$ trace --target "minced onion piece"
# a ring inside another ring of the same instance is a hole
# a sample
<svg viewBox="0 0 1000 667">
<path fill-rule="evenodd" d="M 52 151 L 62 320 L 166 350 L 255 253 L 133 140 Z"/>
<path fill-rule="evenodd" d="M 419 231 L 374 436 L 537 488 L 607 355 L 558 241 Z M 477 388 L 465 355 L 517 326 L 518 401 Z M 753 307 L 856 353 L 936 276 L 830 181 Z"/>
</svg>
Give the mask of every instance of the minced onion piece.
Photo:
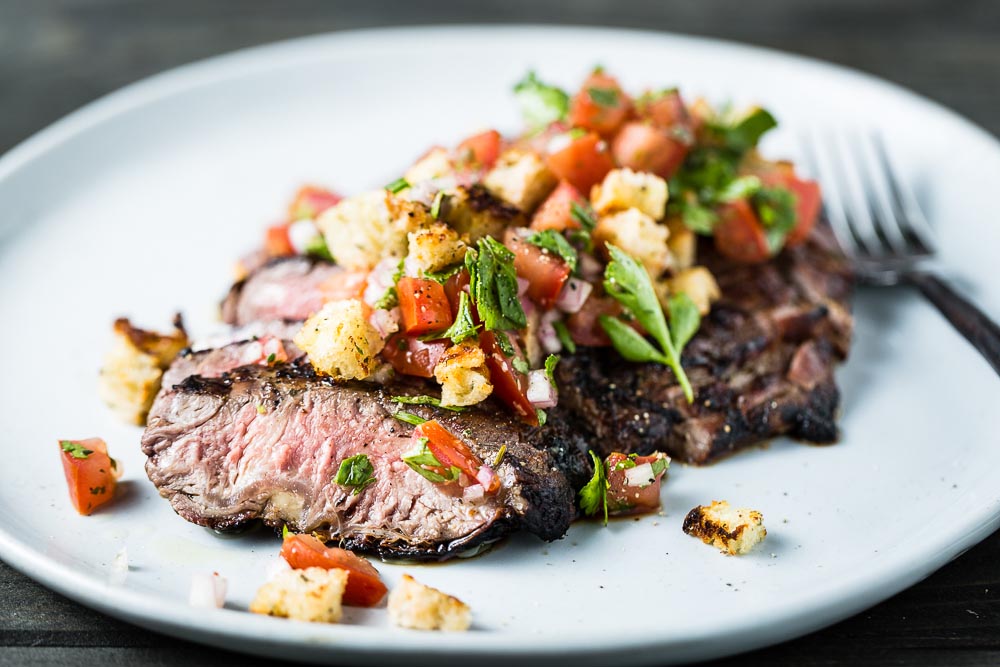
<svg viewBox="0 0 1000 667">
<path fill-rule="evenodd" d="M 562 315 L 559 311 L 553 310 L 544 313 L 539 324 L 537 335 L 540 345 L 547 354 L 554 354 L 559 353 L 562 349 L 562 343 L 554 326 L 554 322 L 560 319 Z"/>
<path fill-rule="evenodd" d="M 227 580 L 214 571 L 212 574 L 198 573 L 192 575 L 188 601 L 191 606 L 201 608 L 223 608 L 227 589 Z"/>
<path fill-rule="evenodd" d="M 291 245 L 296 254 L 306 254 L 307 250 L 315 239 L 320 236 L 320 232 L 312 219 L 304 218 L 295 221 L 288 227 L 288 237 Z"/>
<path fill-rule="evenodd" d="M 518 287 L 518 293 L 517 291 L 519 297 L 523 296 L 527 291 L 530 284 L 528 280 L 518 277 L 516 279 Z"/>
<path fill-rule="evenodd" d="M 566 313 L 572 314 L 579 311 L 593 290 L 593 286 L 588 282 L 574 278 L 569 278 L 564 285 L 555 303 L 556 308 Z"/>
<path fill-rule="evenodd" d="M 378 262 L 369 274 L 363 297 L 364 302 L 370 306 L 374 306 L 377 302 L 385 296 L 387 290 L 395 285 L 393 278 L 399 266 L 399 258 L 387 257 Z"/>
<path fill-rule="evenodd" d="M 529 385 L 526 394 L 527 399 L 537 408 L 547 408 L 554 407 L 558 401 L 558 397 L 557 392 L 553 384 L 548 377 L 544 369 L 539 369 L 528 372 Z"/>
<path fill-rule="evenodd" d="M 479 483 L 464 487 L 463 492 L 463 500 L 468 501 L 474 501 L 483 499 L 485 496 L 485 487 L 480 483 Z"/>
<path fill-rule="evenodd" d="M 400 312 L 398 308 L 394 308 L 390 310 L 381 309 L 373 310 L 369 318 L 369 322 L 376 330 L 381 338 L 385 339 L 399 330 L 399 324 Z"/>
<path fill-rule="evenodd" d="M 483 464 L 479 469 L 476 476 L 476 479 L 484 490 L 490 487 L 492 481 L 496 476 L 495 472 L 487 465 Z"/>
<path fill-rule="evenodd" d="M 644 463 L 625 470 L 625 475 L 627 486 L 634 487 L 645 488 L 655 481 L 655 477 L 651 463 Z"/>
<path fill-rule="evenodd" d="M 584 252 L 578 252 L 578 269 L 581 276 L 586 279 L 591 280 L 595 280 L 603 277 L 604 267 L 602 263 L 590 253 Z"/>
</svg>

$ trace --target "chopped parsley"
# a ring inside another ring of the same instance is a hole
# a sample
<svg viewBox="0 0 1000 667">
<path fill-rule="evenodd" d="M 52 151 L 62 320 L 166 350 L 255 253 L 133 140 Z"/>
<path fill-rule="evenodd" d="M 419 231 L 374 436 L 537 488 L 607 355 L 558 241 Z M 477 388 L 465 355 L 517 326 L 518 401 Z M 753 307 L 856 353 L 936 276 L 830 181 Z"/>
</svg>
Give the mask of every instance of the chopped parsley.
<svg viewBox="0 0 1000 667">
<path fill-rule="evenodd" d="M 610 242 L 607 246 L 612 259 L 606 267 L 604 285 L 606 292 L 618 301 L 653 338 L 659 345 L 659 350 L 634 329 L 622 320 L 605 315 L 600 317 L 600 322 L 618 352 L 627 360 L 637 362 L 656 362 L 666 365 L 672 369 L 689 403 L 693 401 L 693 390 L 680 362 L 680 350 L 674 342 L 665 316 L 654 291 L 647 272 L 640 263 Z M 690 299 L 678 301 L 678 314 L 671 317 L 684 326 L 684 334 L 688 333 L 692 319 L 697 317 L 697 311 Z"/>
<path fill-rule="evenodd" d="M 392 416 L 398 420 L 415 426 L 425 423 L 427 420 L 417 415 L 406 411 L 398 410 Z"/>
<path fill-rule="evenodd" d="M 613 108 L 617 106 L 619 102 L 619 94 L 617 90 L 613 88 L 587 87 L 587 93 L 590 99 L 596 104 L 603 107 Z"/>
<path fill-rule="evenodd" d="M 439 190 L 436 194 L 433 200 L 430 210 L 430 214 L 433 219 L 438 219 L 441 211 L 442 202 L 444 197 L 444 190 Z"/>
<path fill-rule="evenodd" d="M 796 196 L 789 189 L 778 187 L 762 187 L 749 199 L 764 230 L 770 252 L 774 255 L 783 247 L 787 236 L 797 224 Z"/>
<path fill-rule="evenodd" d="M 569 96 L 563 90 L 540 81 L 533 71 L 529 71 L 522 80 L 517 83 L 514 88 L 514 93 L 529 131 L 534 132 L 543 129 L 553 122 L 563 120 L 567 117 L 569 109 Z"/>
<path fill-rule="evenodd" d="M 446 483 L 456 481 L 459 477 L 461 471 L 456 467 L 445 468 L 430 450 L 427 445 L 429 441 L 426 437 L 418 438 L 416 446 L 410 451 L 404 454 L 401 458 L 409 467 L 433 483 Z"/>
<path fill-rule="evenodd" d="M 87 459 L 93 452 L 93 450 L 87 449 L 78 443 L 66 440 L 64 440 L 59 443 L 62 450 L 74 458 L 81 459 Z"/>
<path fill-rule="evenodd" d="M 398 306 L 398 293 L 395 286 L 391 286 L 387 288 L 385 293 L 373 304 L 373 307 L 376 311 L 381 309 L 388 310 Z"/>
<path fill-rule="evenodd" d="M 607 495 L 609 486 L 604 464 L 592 449 L 589 453 L 594 465 L 594 472 L 590 481 L 578 493 L 580 508 L 586 516 L 593 516 L 602 512 L 605 526 L 608 521 L 608 506 Z"/>
<path fill-rule="evenodd" d="M 539 408 L 536 408 L 536 417 L 538 421 L 540 427 L 545 425 L 547 422 L 547 413 L 543 410 Z"/>
<path fill-rule="evenodd" d="M 464 408 L 457 406 L 443 406 L 440 399 L 429 395 L 419 395 L 417 396 L 393 396 L 390 400 L 396 403 L 414 405 L 423 405 L 436 407 L 456 412 L 462 412 Z"/>
<path fill-rule="evenodd" d="M 488 235 L 477 243 L 478 251 L 470 248 L 467 252 L 465 262 L 470 274 L 470 293 L 486 330 L 521 330 L 527 327 L 527 319 L 519 300 L 517 278 L 513 263 L 514 254 L 502 244 Z"/>
<path fill-rule="evenodd" d="M 550 382 L 555 386 L 555 378 L 554 374 L 556 367 L 560 360 L 558 355 L 551 354 L 547 356 L 544 365 L 546 374 Z"/>
<path fill-rule="evenodd" d="M 535 232 L 524 238 L 524 241 L 531 244 L 539 247 L 559 257 L 565 262 L 572 272 L 576 271 L 578 259 L 578 255 L 576 250 L 566 239 L 561 233 L 551 229 Z"/>
<path fill-rule="evenodd" d="M 574 354 L 576 351 L 576 345 L 571 336 L 564 322 L 560 320 L 551 323 L 561 344 L 570 354 Z"/>
<path fill-rule="evenodd" d="M 331 262 L 335 261 L 333 256 L 322 234 L 317 234 L 306 245 L 304 254 L 313 257 Z"/>
<path fill-rule="evenodd" d="M 514 369 L 523 374 L 528 374 L 530 370 L 529 364 L 522 358 L 518 357 L 514 357 L 512 360 L 512 365 Z"/>
<path fill-rule="evenodd" d="M 273 353 L 269 354 L 266 361 L 268 364 L 272 364 L 275 362 L 276 358 L 276 353 Z"/>
<path fill-rule="evenodd" d="M 366 454 L 359 454 L 343 460 L 340 465 L 334 481 L 337 485 L 353 488 L 353 495 L 357 495 L 365 488 L 375 482 L 374 469 Z"/>
<path fill-rule="evenodd" d="M 579 224 L 585 231 L 591 231 L 595 228 L 597 223 L 595 215 L 589 204 L 585 204 L 575 201 L 571 202 L 570 212 L 571 218 Z"/>
<path fill-rule="evenodd" d="M 411 187 L 409 182 L 406 179 L 401 177 L 390 183 L 385 186 L 386 190 L 393 194 L 397 194 Z"/>
<path fill-rule="evenodd" d="M 433 280 L 439 283 L 444 284 L 449 279 L 456 274 L 463 268 L 463 264 L 458 264 L 448 268 L 447 268 L 437 272 L 425 271 L 422 272 L 423 277 Z"/>
</svg>

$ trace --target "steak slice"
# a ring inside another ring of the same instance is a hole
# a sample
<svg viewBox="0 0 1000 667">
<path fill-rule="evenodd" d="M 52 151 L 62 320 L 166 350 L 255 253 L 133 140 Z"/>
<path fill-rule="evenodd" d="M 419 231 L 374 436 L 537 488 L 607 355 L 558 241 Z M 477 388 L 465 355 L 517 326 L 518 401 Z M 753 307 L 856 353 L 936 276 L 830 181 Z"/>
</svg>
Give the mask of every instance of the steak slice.
<svg viewBox="0 0 1000 667">
<path fill-rule="evenodd" d="M 709 243 L 702 243 L 698 257 L 714 273 L 723 294 L 683 353 L 682 362 L 695 391 L 695 402 L 688 404 L 670 369 L 658 364 L 628 364 L 611 348 L 586 348 L 558 365 L 559 409 L 552 419 L 570 420 L 585 431 L 593 447 L 606 456 L 611 450 L 646 454 L 658 449 L 681 461 L 700 465 L 779 434 L 819 443 L 831 443 L 839 437 L 835 419 L 840 397 L 833 375 L 835 364 L 847 356 L 852 328 L 849 304 L 853 281 L 848 266 L 826 225 L 818 226 L 806 244 L 787 250 L 771 263 L 751 266 L 733 263 L 718 255 Z"/>
<path fill-rule="evenodd" d="M 412 426 L 391 416 L 400 407 L 389 398 L 413 387 L 382 387 L 369 383 L 337 383 L 317 375 L 306 362 L 231 368 L 240 358 L 239 344 L 222 349 L 182 355 L 166 375 L 164 387 L 153 406 L 142 441 L 148 476 L 183 519 L 222 531 L 258 519 L 275 528 L 286 524 L 297 532 L 318 532 L 351 549 L 397 558 L 441 560 L 493 542 L 518 529 L 525 529 L 548 541 L 563 536 L 575 514 L 573 492 L 544 447 L 535 447 L 528 438 L 545 439 L 542 433 L 527 429 L 492 405 L 456 414 L 413 405 L 409 411 L 437 419 L 462 438 L 482 460 L 492 464 L 504 444 L 507 451 L 496 471 L 502 488 L 495 496 L 479 496 L 456 485 L 433 484 L 399 459 L 412 445 Z M 365 453 L 374 468 L 375 482 L 357 494 L 333 482 L 343 459 Z"/>
<path fill-rule="evenodd" d="M 242 326 L 259 322 L 280 321 L 302 321 L 321 308 L 327 299 L 326 288 L 332 278 L 344 270 L 328 262 L 301 256 L 274 258 L 233 285 L 221 306 L 222 319 L 228 324 Z"/>
</svg>

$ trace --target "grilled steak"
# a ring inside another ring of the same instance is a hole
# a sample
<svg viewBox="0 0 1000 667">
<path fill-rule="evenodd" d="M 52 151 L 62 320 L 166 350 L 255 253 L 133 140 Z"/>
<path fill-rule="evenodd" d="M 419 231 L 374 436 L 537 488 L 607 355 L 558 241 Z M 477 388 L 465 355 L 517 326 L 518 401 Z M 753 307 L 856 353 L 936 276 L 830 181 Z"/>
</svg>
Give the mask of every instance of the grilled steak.
<svg viewBox="0 0 1000 667">
<path fill-rule="evenodd" d="M 241 344 L 222 349 L 182 355 L 165 377 L 164 387 L 153 406 L 142 441 L 147 475 L 183 518 L 216 529 L 230 529 L 257 518 L 274 527 L 287 524 L 296 531 L 325 533 L 350 549 L 413 559 L 443 559 L 497 540 L 522 527 L 548 541 L 563 536 L 574 514 L 574 496 L 564 477 L 555 470 L 549 453 L 529 442 L 568 449 L 556 433 L 545 443 L 545 433 L 527 429 L 492 405 L 460 413 L 432 414 L 433 408 L 412 407 L 409 411 L 436 418 L 458 435 L 486 462 L 492 463 L 504 444 L 507 452 L 497 470 L 503 486 L 496 496 L 479 497 L 456 486 L 431 483 L 399 459 L 411 446 L 412 426 L 391 417 L 398 407 L 389 396 L 412 388 L 404 386 L 393 389 L 368 383 L 339 384 L 315 375 L 310 365 L 300 362 L 267 366 L 240 366 Z M 358 494 L 333 482 L 343 459 L 364 453 L 374 468 L 375 482 Z"/>
<path fill-rule="evenodd" d="M 644 454 L 658 449 L 681 461 L 702 464 L 752 444 L 782 434 L 818 443 L 834 442 L 838 434 L 835 418 L 840 396 L 833 377 L 834 364 L 847 356 L 852 326 L 848 302 L 852 288 L 851 274 L 827 227 L 819 226 L 806 244 L 786 251 L 769 264 L 747 266 L 726 261 L 708 243 L 699 249 L 699 260 L 710 268 L 719 283 L 722 295 L 683 354 L 682 362 L 695 390 L 695 401 L 688 405 L 671 371 L 660 364 L 627 364 L 611 348 L 588 348 L 562 362 L 557 370 L 560 392 L 559 419 L 568 420 L 584 430 L 594 448 L 606 454 L 613 450 Z"/>
<path fill-rule="evenodd" d="M 274 259 L 254 271 L 246 278 L 234 284 L 221 306 L 223 320 L 229 324 L 241 326 L 263 321 L 301 321 L 320 309 L 327 298 L 326 289 L 331 278 L 344 270 L 325 261 L 296 256 Z"/>
</svg>

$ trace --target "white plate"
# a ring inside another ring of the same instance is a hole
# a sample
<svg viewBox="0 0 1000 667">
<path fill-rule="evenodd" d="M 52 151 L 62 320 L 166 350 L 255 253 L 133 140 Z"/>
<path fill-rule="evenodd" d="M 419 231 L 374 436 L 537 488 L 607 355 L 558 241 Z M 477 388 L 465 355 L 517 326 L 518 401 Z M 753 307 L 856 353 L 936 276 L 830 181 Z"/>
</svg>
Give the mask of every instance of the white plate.
<svg viewBox="0 0 1000 667">
<path fill-rule="evenodd" d="M 245 51 L 168 72 L 104 98 L 47 129 L 0 160 L 3 246 L 0 250 L 0 341 L 9 375 L 0 392 L 6 418 L 0 441 L 5 464 L 0 470 L 0 556 L 50 587 L 106 613 L 180 637 L 255 653 L 327 662 L 435 664 L 444 656 L 492 664 L 571 656 L 577 665 L 678 661 L 722 655 L 788 639 L 842 619 L 911 585 L 996 529 L 1000 515 L 996 415 L 1000 386 L 987 365 L 931 308 L 904 289 L 861 294 L 856 302 L 857 334 L 851 360 L 839 375 L 844 398 L 843 443 L 826 448 L 781 441 L 704 469 L 675 466 L 664 489 L 664 515 L 611 523 L 606 529 L 580 524 L 554 545 L 519 537 L 482 558 L 436 567 L 386 565 L 381 568 L 390 585 L 405 571 L 467 600 L 475 611 L 474 632 L 444 635 L 391 629 L 384 610 L 356 611 L 343 626 L 310 625 L 255 616 L 243 611 L 278 549 L 278 541 L 264 532 L 225 541 L 176 517 L 143 475 L 138 429 L 119 425 L 95 396 L 96 375 L 114 316 L 126 313 L 149 325 L 164 325 L 175 308 L 183 308 L 196 332 L 210 327 L 234 257 L 251 245 L 301 181 L 329 184 L 346 193 L 385 183 L 432 142 L 449 142 L 482 126 L 518 127 L 510 87 L 530 65 L 564 85 L 574 84 L 595 63 L 602 63 L 631 87 L 679 83 L 687 94 L 768 104 L 785 124 L 765 147 L 775 157 L 794 147 L 795 128 L 833 123 L 880 127 L 939 228 L 943 262 L 991 313 L 1000 313 L 1000 286 L 993 277 L 1000 240 L 993 195 L 1000 180 L 1000 148 L 993 138 L 945 109 L 885 82 L 832 66 L 750 47 L 669 35 L 580 29 L 457 28 L 379 31 L 320 36 Z M 125 465 L 125 495 L 109 510 L 79 518 L 68 502 L 55 441 L 100 434 Z M 744 558 L 726 558 L 679 530 L 686 510 L 717 497 L 762 510 L 770 534 L 761 549 Z M 215 570 L 230 579 L 227 611 L 194 610 L 185 605 L 190 574 Z M 109 584 L 112 558 L 126 545 L 131 569 L 123 586 Z"/>
</svg>

